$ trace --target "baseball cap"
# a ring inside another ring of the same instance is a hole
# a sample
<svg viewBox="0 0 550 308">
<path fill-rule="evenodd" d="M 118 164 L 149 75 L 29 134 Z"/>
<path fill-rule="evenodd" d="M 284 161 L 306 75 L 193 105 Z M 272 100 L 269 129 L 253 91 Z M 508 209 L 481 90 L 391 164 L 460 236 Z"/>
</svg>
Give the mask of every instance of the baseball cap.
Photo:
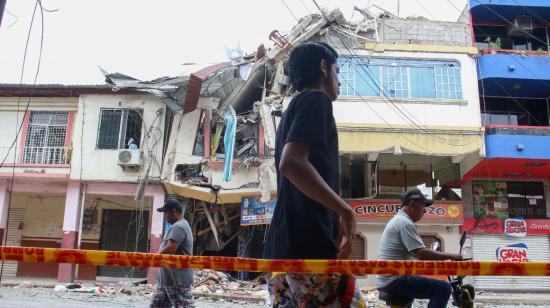
<svg viewBox="0 0 550 308">
<path fill-rule="evenodd" d="M 418 189 L 414 189 L 404 193 L 402 197 L 402 205 L 405 206 L 412 200 L 418 200 L 423 201 L 426 206 L 430 206 L 434 203 L 433 202 L 432 200 L 426 198 L 422 192 Z"/>
<path fill-rule="evenodd" d="M 179 201 L 173 199 L 169 199 L 171 200 L 167 200 L 164 204 L 163 207 L 157 208 L 158 213 L 159 212 L 164 212 L 173 209 L 182 209 L 182 207 Z"/>
</svg>

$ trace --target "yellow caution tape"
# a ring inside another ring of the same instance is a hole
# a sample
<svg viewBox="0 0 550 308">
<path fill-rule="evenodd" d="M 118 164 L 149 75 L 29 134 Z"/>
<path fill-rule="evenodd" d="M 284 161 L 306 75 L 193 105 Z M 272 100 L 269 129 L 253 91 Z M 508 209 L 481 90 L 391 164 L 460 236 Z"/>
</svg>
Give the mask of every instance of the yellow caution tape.
<svg viewBox="0 0 550 308">
<path fill-rule="evenodd" d="M 208 269 L 225 271 L 278 272 L 314 273 L 318 274 L 341 273 L 359 275 L 386 274 L 395 275 L 415 275 L 438 276 L 458 275 L 467 276 L 550 276 L 550 262 L 494 262 L 484 261 L 480 262 L 468 261 L 459 262 L 445 261 L 392 261 L 370 260 L 272 260 L 208 256 L 188 256 L 108 251 L 46 248 L 0 246 L 0 259 L 24 262 L 55 263 L 63 263 L 135 267 L 154 267 Z"/>
</svg>

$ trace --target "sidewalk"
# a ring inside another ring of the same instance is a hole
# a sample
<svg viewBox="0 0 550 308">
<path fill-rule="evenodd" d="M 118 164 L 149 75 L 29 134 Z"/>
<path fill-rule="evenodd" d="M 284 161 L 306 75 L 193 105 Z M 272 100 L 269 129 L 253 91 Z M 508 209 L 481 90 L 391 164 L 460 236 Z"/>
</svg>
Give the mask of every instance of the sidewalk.
<svg viewBox="0 0 550 308">
<path fill-rule="evenodd" d="M 475 301 L 477 303 L 485 304 L 504 305 L 523 305 L 546 306 L 550 306 L 550 294 L 546 293 L 531 293 L 489 292 L 480 291 L 476 296 Z"/>
</svg>

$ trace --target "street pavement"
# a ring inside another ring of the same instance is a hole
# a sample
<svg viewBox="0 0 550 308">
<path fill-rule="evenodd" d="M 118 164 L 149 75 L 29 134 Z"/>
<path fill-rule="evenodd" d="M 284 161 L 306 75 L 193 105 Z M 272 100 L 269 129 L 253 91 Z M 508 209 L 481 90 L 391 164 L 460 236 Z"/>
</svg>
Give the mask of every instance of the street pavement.
<svg viewBox="0 0 550 308">
<path fill-rule="evenodd" d="M 141 293 L 137 292 L 131 295 L 121 293 L 113 294 L 104 294 L 69 292 L 55 292 L 52 288 L 34 287 L 29 288 L 16 286 L 12 287 L 4 286 L 0 288 L 0 307 L 58 308 L 70 308 L 115 307 L 117 308 L 128 307 L 144 308 L 149 306 L 150 293 Z M 544 294 L 513 294 L 491 293 L 483 293 L 479 295 L 479 303 L 476 303 L 476 307 L 485 308 L 509 308 L 516 307 L 525 308 L 546 307 L 550 308 L 550 295 Z M 196 298 L 196 308 L 210 308 L 267 307 L 267 304 L 248 303 L 240 301 L 217 300 Z M 373 297 L 365 295 L 368 302 L 368 307 L 377 308 L 385 307 L 385 305 Z M 426 301 L 417 301 L 413 307 L 426 307 Z"/>
</svg>

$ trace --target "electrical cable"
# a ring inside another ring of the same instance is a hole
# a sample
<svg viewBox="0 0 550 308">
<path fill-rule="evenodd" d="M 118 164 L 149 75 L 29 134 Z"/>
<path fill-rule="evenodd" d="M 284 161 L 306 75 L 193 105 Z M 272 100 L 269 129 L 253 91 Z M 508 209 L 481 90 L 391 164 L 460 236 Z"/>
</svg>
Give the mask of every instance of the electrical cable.
<svg viewBox="0 0 550 308">
<path fill-rule="evenodd" d="M 494 10 L 489 6 L 483 3 L 482 3 L 478 0 L 472 0 L 470 1 L 475 1 L 486 8 L 498 17 L 500 18 L 507 23 L 512 26 L 514 26 L 514 23 L 507 19 L 503 16 Z M 549 46 L 547 42 L 545 42 L 528 32 L 525 32 L 528 36 L 536 40 L 541 43 L 548 48 Z M 446 0 L 449 1 L 451 0 Z"/>
<path fill-rule="evenodd" d="M 358 96 L 372 112 L 392 129 L 394 129 L 394 127 L 383 117 L 361 96 Z M 404 134 L 400 133 L 397 134 L 399 134 L 406 140 L 408 141 L 419 148 L 424 150 L 426 154 L 430 151 L 429 150 L 420 145 L 413 141 Z M 351 55 L 355 55 L 347 45 L 346 45 L 344 40 L 338 35 L 339 38 L 345 46 L 348 51 Z M 320 7 L 315 0 L 313 0 L 315 4 L 327 22 L 328 22 L 328 19 L 324 14 Z M 356 93 L 355 87 L 354 87 L 350 85 L 350 89 L 351 87 Z M 346 79 L 344 81 L 349 85 Z M 372 87 L 368 82 L 367 84 L 372 88 Z M 381 90 L 380 87 L 379 90 Z M 429 153 L 432 154 L 434 153 Z"/>
<path fill-rule="evenodd" d="M 364 75 L 359 72 L 359 75 L 372 90 L 374 85 L 376 87 L 375 92 L 382 93 L 382 98 L 388 101 L 393 107 L 394 111 L 397 111 L 397 115 L 403 119 L 406 122 L 410 123 L 418 129 L 427 134 L 430 138 L 436 139 L 440 142 L 453 146 L 460 147 L 468 145 L 475 143 L 474 141 L 462 144 L 457 143 L 449 139 L 442 138 L 441 136 L 431 134 L 431 132 L 427 131 L 426 132 L 426 128 L 422 127 L 413 120 L 421 122 L 405 108 L 403 110 L 397 105 L 394 102 L 385 92 L 389 92 L 383 83 L 379 80 L 375 80 L 376 76 L 374 78 L 370 71 L 366 70 L 362 64 L 357 60 L 361 57 L 356 56 L 351 49 L 340 36 L 338 33 L 336 33 L 339 38 L 346 49 L 351 56 L 351 61 L 355 60 L 358 65 L 357 65 L 367 76 L 371 80 L 372 84 L 367 81 L 364 77 Z M 366 62 L 370 61 L 369 57 Z"/>
<path fill-rule="evenodd" d="M 285 0 L 281 0 L 281 1 L 285 7 L 286 7 L 289 12 L 293 17 L 297 22 L 298 20 L 298 18 L 297 17 L 290 8 L 287 4 Z"/>
<path fill-rule="evenodd" d="M 502 89 L 513 101 L 531 117 L 540 124 L 539 125 L 543 126 L 527 109 L 508 91 L 496 80 L 494 81 L 498 87 Z M 533 72 L 526 66 L 522 63 L 515 57 L 511 54 L 505 53 L 505 55 L 509 57 L 521 66 L 533 76 L 533 77 L 538 78 L 534 72 Z M 465 12 L 459 10 L 450 0 L 446 0 L 461 14 L 461 17 L 465 17 Z M 540 79 L 536 79 L 547 86 L 550 86 L 550 84 L 548 81 Z M 488 36 L 490 35 L 481 28 L 477 29 L 484 35 Z M 486 107 L 484 104 L 484 110 L 486 113 Z M 477 61 L 478 68 L 479 70 L 479 61 Z M 512 22 L 507 20 L 509 24 Z M 482 83 L 484 79 L 480 79 Z M 482 97 L 485 97 L 484 93 Z"/>
<path fill-rule="evenodd" d="M 363 67 L 362 63 L 358 63 L 360 68 L 365 72 L 367 76 L 373 83 L 376 87 L 378 88 L 374 91 L 382 94 L 382 98 L 386 100 L 393 106 L 394 112 L 397 111 L 398 116 L 402 118 L 406 122 L 410 123 L 418 129 L 425 133 L 431 138 L 436 139 L 440 142 L 455 146 L 460 147 L 476 143 L 474 141 L 463 144 L 459 144 L 450 140 L 437 135 L 433 135 L 418 124 L 414 120 L 421 122 L 404 107 L 403 106 L 404 110 L 401 110 L 385 92 L 389 92 L 383 83 L 379 80 L 375 81 L 373 75 L 367 70 Z M 351 49 L 342 38 L 338 33 L 336 33 L 339 38 L 344 46 L 347 50 L 349 54 L 354 56 L 350 59 L 358 61 L 359 57 L 355 55 Z M 328 23 L 328 19 L 321 10 L 321 13 Z M 372 51 L 366 59 L 369 61 L 373 51 Z M 358 75 L 364 79 L 364 76 L 361 74 Z M 374 87 L 367 82 L 370 88 Z M 319 9 L 320 9 L 319 5 L 315 3 Z M 328 36 L 326 37 L 330 40 Z"/>
<path fill-rule="evenodd" d="M 40 8 L 41 22 L 41 33 L 39 53 L 37 67 L 33 82 L 33 86 L 36 85 L 41 63 L 44 38 L 44 9 L 43 11 L 41 0 L 37 0 L 34 7 L 28 32 L 23 59 L 19 88 L 21 88 L 23 84 L 23 78 L 30 37 L 32 30 L 37 9 Z M 17 106 L 16 133 L 14 140 L 7 152 L 5 157 L 0 165 L 0 169 L 3 166 L 12 148 L 14 148 L 22 129 L 24 121 L 22 121 L 20 126 L 18 122 L 19 118 L 21 97 L 19 97 Z M 12 199 L 13 190 L 15 178 L 15 173 L 17 153 L 17 148 L 14 149 L 14 161 L 12 169 L 11 181 L 9 195 L 10 193 L 6 218 L 6 221 L 9 227 L 9 222 Z M 2 279 L 5 261 L 3 259 L 0 268 L 0 283 Z M 30 96 L 27 103 L 24 114 L 28 112 L 32 96 Z M 4 237 L 7 242 L 8 237 L 9 228 L 6 226 Z"/>
</svg>

